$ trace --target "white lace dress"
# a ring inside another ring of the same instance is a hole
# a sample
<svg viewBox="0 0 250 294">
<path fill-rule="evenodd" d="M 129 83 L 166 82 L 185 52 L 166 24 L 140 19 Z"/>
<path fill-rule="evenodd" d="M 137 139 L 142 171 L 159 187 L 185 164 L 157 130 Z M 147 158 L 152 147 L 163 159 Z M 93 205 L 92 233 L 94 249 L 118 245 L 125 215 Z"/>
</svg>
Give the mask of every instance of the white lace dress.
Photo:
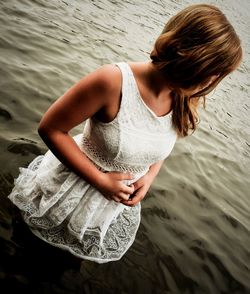
<svg viewBox="0 0 250 294">
<path fill-rule="evenodd" d="M 62 164 L 49 150 L 44 156 L 39 156 L 33 160 L 27 168 L 20 168 L 20 174 L 15 181 L 15 185 L 9 197 L 14 204 L 19 207 L 27 224 L 35 235 L 53 245 L 67 250 L 79 257 L 101 263 L 120 259 L 132 244 L 140 223 L 140 203 L 133 207 L 129 207 L 112 200 L 108 200 L 97 190 Z M 145 104 L 140 95 L 131 69 L 127 63 L 117 63 L 122 73 L 122 97 L 119 111 L 115 119 L 109 123 L 103 123 L 93 118 L 88 119 L 85 125 L 84 132 L 74 138 L 81 149 L 97 167 L 104 171 L 110 171 L 131 172 L 135 177 L 134 182 L 146 173 L 152 164 L 167 157 L 171 151 L 176 141 L 176 133 L 172 126 L 171 113 L 162 117 L 157 117 L 153 111 Z"/>
</svg>

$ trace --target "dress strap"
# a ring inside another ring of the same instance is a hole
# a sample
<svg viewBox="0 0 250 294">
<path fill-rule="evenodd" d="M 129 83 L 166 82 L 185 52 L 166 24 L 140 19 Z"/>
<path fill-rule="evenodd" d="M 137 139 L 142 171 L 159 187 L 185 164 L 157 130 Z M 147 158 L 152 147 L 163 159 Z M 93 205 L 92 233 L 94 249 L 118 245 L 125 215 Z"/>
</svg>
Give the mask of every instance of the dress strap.
<svg viewBox="0 0 250 294">
<path fill-rule="evenodd" d="M 125 96 L 125 99 L 126 98 L 130 97 L 132 88 L 131 85 L 131 72 L 130 72 L 128 64 L 124 62 L 120 62 L 118 63 L 114 64 L 118 66 L 121 72 L 122 76 L 122 96 Z"/>
<path fill-rule="evenodd" d="M 135 98 L 135 89 L 133 84 L 133 80 L 131 76 L 131 72 L 130 68 L 128 64 L 124 62 L 118 62 L 120 63 L 115 63 L 119 68 L 121 72 L 122 76 L 121 98 L 121 100 L 120 109 L 118 115 L 118 120 L 122 120 L 127 119 L 131 116 L 131 111 L 135 110 L 134 109 L 133 105 Z"/>
</svg>

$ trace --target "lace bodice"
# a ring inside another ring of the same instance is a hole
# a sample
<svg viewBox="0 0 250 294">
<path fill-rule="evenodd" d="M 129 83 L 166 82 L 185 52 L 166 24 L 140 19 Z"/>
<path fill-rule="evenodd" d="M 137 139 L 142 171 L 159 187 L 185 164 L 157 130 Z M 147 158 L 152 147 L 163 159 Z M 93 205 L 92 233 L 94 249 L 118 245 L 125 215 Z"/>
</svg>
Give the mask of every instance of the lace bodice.
<svg viewBox="0 0 250 294">
<path fill-rule="evenodd" d="M 85 125 L 82 143 L 82 147 L 85 154 L 98 166 L 104 170 L 109 171 L 117 171 L 130 172 L 134 174 L 142 174 L 146 172 L 150 165 L 167 157 L 171 151 L 175 143 L 177 135 L 172 125 L 172 113 L 159 117 L 147 106 L 141 97 L 132 71 L 130 67 L 127 63 L 117 63 L 122 75 L 122 95 L 119 112 L 113 121 L 106 123 L 101 122 L 95 118 L 88 119 Z"/>
<path fill-rule="evenodd" d="M 40 156 L 34 159 L 27 168 L 20 169 L 20 175 L 15 181 L 15 186 L 9 197 L 21 210 L 26 222 L 30 227 L 33 233 L 50 244 L 67 250 L 78 257 L 101 263 L 120 259 L 125 253 L 134 241 L 140 222 L 140 215 L 141 207 L 140 203 L 132 207 L 126 206 L 121 203 L 106 199 L 98 190 L 65 166 L 49 150 L 44 156 Z M 103 123 L 94 118 L 88 119 L 85 125 L 84 132 L 73 138 L 82 151 L 103 171 L 112 171 L 131 172 L 134 176 L 133 180 L 125 182 L 129 185 L 145 174 L 152 164 L 167 157 L 174 145 L 176 138 L 176 133 L 173 128 L 171 114 L 158 118 L 151 109 L 145 104 L 140 95 L 133 73 L 127 63 L 118 63 L 122 76 L 122 94 L 119 112 L 114 120 L 109 123 Z"/>
</svg>

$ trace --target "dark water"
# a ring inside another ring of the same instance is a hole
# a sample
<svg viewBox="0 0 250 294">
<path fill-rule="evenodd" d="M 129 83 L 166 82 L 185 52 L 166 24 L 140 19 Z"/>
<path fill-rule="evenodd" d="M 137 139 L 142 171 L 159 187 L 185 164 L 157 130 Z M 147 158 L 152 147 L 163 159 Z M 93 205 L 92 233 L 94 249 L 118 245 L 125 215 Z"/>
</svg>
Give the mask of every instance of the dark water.
<svg viewBox="0 0 250 294">
<path fill-rule="evenodd" d="M 244 61 L 239 69 L 224 81 L 216 91 L 208 97 L 206 110 L 201 110 L 201 121 L 198 131 L 191 137 L 178 141 L 172 154 L 166 161 L 150 192 L 142 204 L 142 221 L 134 244 L 121 261 L 100 265 L 85 261 L 81 263 L 69 254 L 46 244 L 35 237 L 19 218 L 18 212 L 7 198 L 20 166 L 26 166 L 34 157 L 45 152 L 46 148 L 35 131 L 42 115 L 52 102 L 83 76 L 103 64 L 120 61 L 138 61 L 147 60 L 150 49 L 168 17 L 194 1 L 189 0 L 135 1 L 85 1 L 1 0 L 0 6 L 0 196 L 0 293 L 8 293 L 21 290 L 25 293 L 185 293 L 250 293 L 250 118 L 250 102 L 249 95 L 250 75 L 249 16 L 250 4 L 249 0 L 233 1 L 205 1 L 215 4 L 223 10 L 234 25 L 242 40 L 244 51 Z M 83 130 L 80 125 L 71 134 L 75 134 Z"/>
</svg>

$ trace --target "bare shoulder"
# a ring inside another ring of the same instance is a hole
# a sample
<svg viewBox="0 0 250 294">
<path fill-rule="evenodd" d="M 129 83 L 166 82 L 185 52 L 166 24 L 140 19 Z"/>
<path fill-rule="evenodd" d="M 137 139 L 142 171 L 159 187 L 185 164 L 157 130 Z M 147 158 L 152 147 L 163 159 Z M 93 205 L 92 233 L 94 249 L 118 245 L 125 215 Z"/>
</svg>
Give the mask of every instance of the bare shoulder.
<svg viewBox="0 0 250 294">
<path fill-rule="evenodd" d="M 107 106 L 112 102 L 112 98 L 117 97 L 119 98 L 121 87 L 122 79 L 120 69 L 116 65 L 112 64 L 105 64 L 82 78 L 78 84 L 79 93 L 80 92 L 86 96 L 92 97 L 91 101 L 95 100 L 99 101 L 102 105 L 101 107 Z"/>
<path fill-rule="evenodd" d="M 91 76 L 96 80 L 96 84 L 98 84 L 102 90 L 110 91 L 114 91 L 120 89 L 121 83 L 121 73 L 119 69 L 116 65 L 111 64 L 107 64 L 102 66 L 92 73 L 89 75 Z"/>
<path fill-rule="evenodd" d="M 45 127 L 53 125 L 55 128 L 67 131 L 89 118 L 104 110 L 105 114 L 108 112 L 108 117 L 113 115 L 109 113 L 110 111 L 110 107 L 119 103 L 119 99 L 121 83 L 121 74 L 119 70 L 115 65 L 109 64 L 110 65 L 105 65 L 88 74 L 81 79 L 53 103 L 44 115 L 39 127 Z"/>
<path fill-rule="evenodd" d="M 113 120 L 119 110 L 121 94 L 122 82 L 122 75 L 119 67 L 113 64 L 106 64 L 101 67 L 95 72 L 98 77 L 94 80 L 99 81 L 97 86 L 98 90 L 97 96 L 102 99 L 102 107 L 96 112 L 95 116 L 100 120 L 104 122 L 108 122 Z"/>
<path fill-rule="evenodd" d="M 101 73 L 105 75 L 103 76 L 107 78 L 108 76 L 110 77 L 117 78 L 117 77 L 119 78 L 121 74 L 120 71 L 120 69 L 114 64 L 106 64 L 102 66 L 97 70 Z"/>
</svg>

